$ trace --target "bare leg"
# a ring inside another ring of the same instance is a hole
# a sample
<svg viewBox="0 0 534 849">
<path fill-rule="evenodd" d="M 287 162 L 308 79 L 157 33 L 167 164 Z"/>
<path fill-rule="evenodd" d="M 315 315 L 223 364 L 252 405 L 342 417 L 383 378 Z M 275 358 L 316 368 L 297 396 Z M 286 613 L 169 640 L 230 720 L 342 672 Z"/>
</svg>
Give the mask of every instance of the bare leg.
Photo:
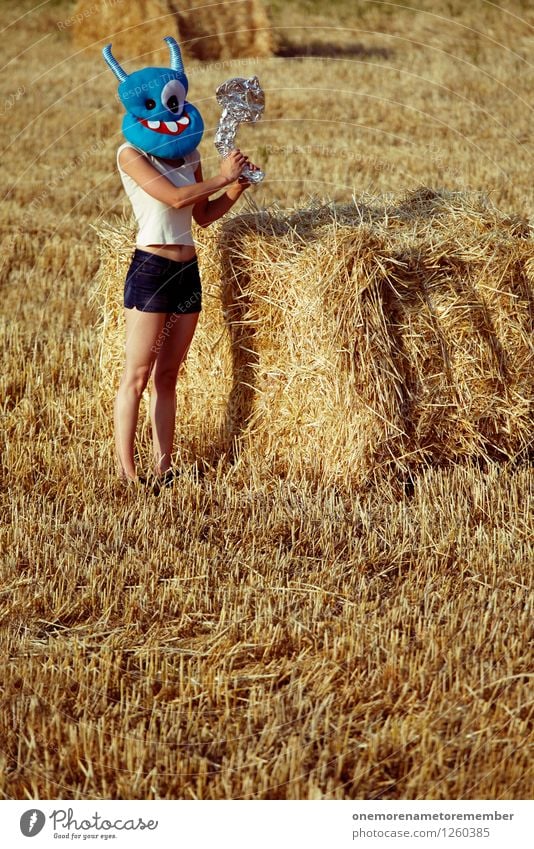
<svg viewBox="0 0 534 849">
<path fill-rule="evenodd" d="M 136 475 L 134 456 L 134 446 L 140 401 L 147 383 L 157 355 L 156 340 L 165 322 L 166 314 L 143 312 L 133 308 L 125 310 L 126 323 L 125 366 L 116 397 L 114 407 L 115 445 L 117 471 L 120 476 L 135 479 Z"/>
<path fill-rule="evenodd" d="M 176 385 L 180 366 L 186 358 L 195 330 L 200 313 L 185 314 L 169 313 L 165 325 L 164 332 L 158 342 L 159 348 L 154 368 L 153 385 L 150 401 L 150 410 L 152 426 L 155 473 L 161 475 L 170 468 L 176 415 Z"/>
</svg>

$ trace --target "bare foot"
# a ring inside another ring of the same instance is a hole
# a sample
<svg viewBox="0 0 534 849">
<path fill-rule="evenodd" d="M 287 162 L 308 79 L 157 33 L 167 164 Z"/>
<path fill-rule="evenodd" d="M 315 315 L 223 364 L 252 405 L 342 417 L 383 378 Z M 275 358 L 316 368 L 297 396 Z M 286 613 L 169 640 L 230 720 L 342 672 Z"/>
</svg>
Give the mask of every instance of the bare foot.
<svg viewBox="0 0 534 849">
<path fill-rule="evenodd" d="M 127 484 L 131 483 L 140 484 L 146 484 L 146 478 L 137 474 L 133 476 L 127 475 L 121 472 L 118 476 L 118 481 Z"/>
<path fill-rule="evenodd" d="M 154 490 L 157 494 L 162 488 L 168 488 L 172 487 L 175 480 L 179 473 L 171 467 L 161 473 L 155 473 Z"/>
</svg>

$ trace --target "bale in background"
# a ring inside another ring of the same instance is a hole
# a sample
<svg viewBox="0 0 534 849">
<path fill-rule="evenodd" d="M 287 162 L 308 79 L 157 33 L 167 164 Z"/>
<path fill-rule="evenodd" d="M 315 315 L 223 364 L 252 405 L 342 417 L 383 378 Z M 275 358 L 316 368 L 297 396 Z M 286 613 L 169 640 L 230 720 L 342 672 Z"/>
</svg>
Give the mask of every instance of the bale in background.
<svg viewBox="0 0 534 849">
<path fill-rule="evenodd" d="M 534 252 L 526 221 L 505 216 L 476 195 L 422 190 L 407 197 L 342 206 L 331 205 L 286 212 L 274 210 L 246 213 L 195 232 L 205 293 L 204 311 L 178 384 L 177 437 L 183 456 L 216 462 L 220 455 L 249 464 L 260 473 L 350 487 L 376 482 L 388 474 L 406 476 L 427 466 L 458 462 L 464 459 L 510 460 L 527 451 L 532 439 L 534 351 L 532 333 L 534 311 L 531 280 Z M 102 230 L 103 260 L 95 297 L 102 299 L 103 330 L 102 366 L 108 395 L 119 379 L 114 367 L 122 358 L 122 288 L 132 232 L 124 224 Z"/>
<path fill-rule="evenodd" d="M 180 37 L 186 51 L 195 58 L 201 60 L 214 60 L 247 57 L 264 57 L 271 56 L 273 52 L 272 32 L 268 16 L 263 3 L 258 0 L 245 0 L 228 4 L 222 3 L 210 6 L 199 0 L 188 0 L 188 2 L 171 3 L 176 10 Z"/>
<path fill-rule="evenodd" d="M 221 3 L 214 6 L 196 1 L 174 3 L 169 0 L 100 0 L 78 0 L 73 15 L 74 21 L 72 29 L 74 45 L 99 49 L 107 42 L 112 41 L 115 55 L 141 60 L 146 64 L 168 64 L 168 48 L 159 46 L 164 35 L 174 35 L 179 41 L 185 55 L 201 60 L 214 60 L 245 57 L 263 57 L 272 55 L 273 47 L 269 19 L 261 0 L 243 0 L 229 4 Z"/>
<path fill-rule="evenodd" d="M 127 72 L 143 66 L 167 66 L 169 62 L 169 53 L 167 45 L 162 41 L 167 34 L 178 38 L 176 19 L 166 0 L 135 0 L 131 2 L 120 0 L 78 0 L 73 12 L 72 39 L 75 46 L 82 48 L 89 48 L 97 54 L 105 44 L 112 42 L 114 54 Z M 128 62 L 134 63 L 130 69 Z"/>
</svg>

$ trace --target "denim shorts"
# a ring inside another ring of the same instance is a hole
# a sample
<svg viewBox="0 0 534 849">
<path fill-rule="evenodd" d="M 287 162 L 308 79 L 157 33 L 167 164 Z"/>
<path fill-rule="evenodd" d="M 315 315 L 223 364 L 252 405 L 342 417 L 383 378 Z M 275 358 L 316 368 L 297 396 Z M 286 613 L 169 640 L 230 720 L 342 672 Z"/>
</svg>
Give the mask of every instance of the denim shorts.
<svg viewBox="0 0 534 849">
<path fill-rule="evenodd" d="M 170 259 L 141 249 L 136 247 L 127 273 L 124 288 L 124 308 L 134 308 L 146 312 L 177 313 L 196 313 L 201 311 L 201 302 L 202 292 L 197 257 L 183 262 Z"/>
</svg>

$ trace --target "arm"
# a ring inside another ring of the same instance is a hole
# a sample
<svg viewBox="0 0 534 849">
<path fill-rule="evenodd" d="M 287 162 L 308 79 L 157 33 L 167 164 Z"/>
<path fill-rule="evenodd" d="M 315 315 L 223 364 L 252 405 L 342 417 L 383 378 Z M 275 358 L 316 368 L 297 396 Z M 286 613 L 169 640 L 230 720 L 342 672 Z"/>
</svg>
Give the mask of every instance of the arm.
<svg viewBox="0 0 534 849">
<path fill-rule="evenodd" d="M 237 148 L 222 162 L 220 172 L 217 176 L 190 186 L 177 187 L 148 162 L 142 154 L 132 148 L 128 147 L 122 150 L 119 155 L 119 160 L 121 167 L 143 190 L 156 199 L 177 209 L 207 200 L 209 196 L 233 182 L 238 176 L 246 162 L 244 155 Z"/>
<path fill-rule="evenodd" d="M 224 215 L 235 203 L 251 183 L 245 179 L 239 178 L 231 183 L 225 193 L 213 200 L 209 200 L 208 196 L 198 201 L 193 207 L 192 213 L 196 223 L 203 227 L 207 226 Z M 195 176 L 197 183 L 202 184 L 203 179 L 201 163 L 200 162 L 195 172 Z M 247 160 L 248 167 L 256 168 Z"/>
</svg>

